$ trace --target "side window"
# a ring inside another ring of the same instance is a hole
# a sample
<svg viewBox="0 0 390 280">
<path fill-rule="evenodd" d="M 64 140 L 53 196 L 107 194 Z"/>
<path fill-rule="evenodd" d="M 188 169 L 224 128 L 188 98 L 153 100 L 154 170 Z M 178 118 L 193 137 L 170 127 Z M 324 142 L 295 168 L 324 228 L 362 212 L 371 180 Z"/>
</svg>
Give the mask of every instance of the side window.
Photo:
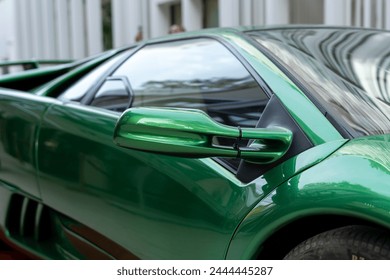
<svg viewBox="0 0 390 280">
<path fill-rule="evenodd" d="M 146 46 L 135 54 L 122 65 L 113 75 L 128 76 L 134 94 L 133 107 L 146 106 L 194 108 L 203 110 L 217 121 L 231 126 L 253 127 L 255 126 L 268 100 L 266 95 L 243 65 L 228 49 L 217 41 L 210 39 L 195 39 Z"/>
<path fill-rule="evenodd" d="M 97 92 L 92 101 L 90 105 L 93 106 L 99 107 L 118 112 L 122 112 L 127 109 L 130 105 L 130 91 L 127 89 L 129 88 L 126 84 L 126 78 L 111 78 L 107 79 Z"/>
<path fill-rule="evenodd" d="M 255 127 L 268 101 L 268 97 L 240 61 L 223 45 L 214 39 L 195 39 L 151 45 L 147 45 L 132 56 L 114 72 L 113 76 L 125 76 L 129 79 L 132 89 L 133 95 L 132 107 L 149 106 L 186 108 L 200 109 L 204 111 L 215 120 L 226 125 L 245 127 Z M 232 139 L 223 139 L 218 144 L 227 145 L 234 144 Z M 235 169 L 238 165 L 238 160 L 226 160 Z"/>
</svg>

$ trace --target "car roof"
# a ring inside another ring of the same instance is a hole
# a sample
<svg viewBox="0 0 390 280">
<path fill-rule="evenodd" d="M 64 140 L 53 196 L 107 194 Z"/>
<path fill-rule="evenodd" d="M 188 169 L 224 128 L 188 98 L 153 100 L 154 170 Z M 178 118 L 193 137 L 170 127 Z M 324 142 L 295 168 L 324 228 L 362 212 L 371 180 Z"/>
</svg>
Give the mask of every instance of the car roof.
<svg viewBox="0 0 390 280">
<path fill-rule="evenodd" d="M 296 24 L 285 25 L 253 26 L 245 26 L 225 27 L 221 27 L 201 29 L 196 31 L 190 31 L 179 33 L 170 34 L 155 38 L 150 39 L 137 43 L 141 45 L 145 44 L 156 43 L 167 41 L 170 41 L 174 39 L 183 39 L 195 37 L 208 36 L 216 37 L 217 36 L 222 36 L 226 34 L 236 33 L 238 35 L 244 35 L 244 33 L 267 31 L 278 30 L 297 30 L 297 31 L 305 29 L 332 29 L 340 31 L 345 30 L 346 32 L 351 30 L 364 31 L 376 31 L 380 32 L 389 33 L 389 30 L 370 28 L 361 27 L 345 26 L 329 25 L 325 25 L 317 24 L 319 25 Z"/>
</svg>

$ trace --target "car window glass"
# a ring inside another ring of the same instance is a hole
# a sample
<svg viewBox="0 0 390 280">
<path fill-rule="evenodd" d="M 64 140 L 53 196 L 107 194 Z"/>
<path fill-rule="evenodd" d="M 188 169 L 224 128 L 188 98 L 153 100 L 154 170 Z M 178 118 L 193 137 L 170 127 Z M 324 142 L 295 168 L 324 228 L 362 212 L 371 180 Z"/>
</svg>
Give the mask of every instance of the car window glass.
<svg viewBox="0 0 390 280">
<path fill-rule="evenodd" d="M 96 94 L 93 100 L 90 105 L 107 109 L 119 112 L 122 112 L 128 108 L 130 101 L 130 95 L 128 90 L 124 82 L 120 79 L 116 80 L 107 80 L 101 87 Z"/>
<path fill-rule="evenodd" d="M 247 70 L 229 50 L 217 41 L 209 39 L 198 39 L 146 46 L 135 54 L 116 71 L 113 75 L 127 76 L 131 84 L 134 94 L 133 107 L 144 106 L 191 108 L 203 110 L 217 121 L 231 126 L 253 127 L 255 126 L 268 100 L 266 95 Z"/>
<path fill-rule="evenodd" d="M 80 101 L 85 95 L 90 88 L 95 85 L 108 70 L 125 56 L 128 55 L 128 51 L 117 55 L 96 68 L 86 75 L 79 80 L 65 91 L 58 97 L 60 100 L 73 101 Z"/>
<path fill-rule="evenodd" d="M 114 76 L 127 76 L 130 82 L 134 96 L 131 107 L 146 106 L 171 107 L 199 109 L 204 111 L 215 120 L 226 125 L 245 127 L 255 127 L 268 100 L 267 96 L 248 71 L 238 59 L 224 46 L 216 40 L 208 39 L 192 39 L 194 40 L 179 41 L 146 46 L 131 57 L 114 72 Z M 216 139 L 220 145 L 234 145 L 234 139 Z M 232 167 L 236 168 L 239 160 L 226 160 Z"/>
<path fill-rule="evenodd" d="M 312 29 L 285 29 L 256 32 L 251 35 L 261 46 L 267 48 L 277 60 L 283 64 L 310 92 L 311 96 L 332 116 L 336 117 L 339 123 L 354 137 L 390 133 L 390 82 L 390 54 L 389 50 L 390 40 L 390 33 L 377 30 L 344 29 L 322 28 L 314 28 Z"/>
</svg>

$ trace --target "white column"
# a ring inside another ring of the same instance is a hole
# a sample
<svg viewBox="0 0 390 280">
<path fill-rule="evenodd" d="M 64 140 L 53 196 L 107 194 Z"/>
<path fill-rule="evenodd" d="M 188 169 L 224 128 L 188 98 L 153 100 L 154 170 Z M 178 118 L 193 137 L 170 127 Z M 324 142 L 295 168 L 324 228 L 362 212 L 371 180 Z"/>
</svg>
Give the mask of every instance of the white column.
<svg viewBox="0 0 390 280">
<path fill-rule="evenodd" d="M 31 21 L 30 32 L 32 35 L 32 49 L 33 57 L 39 59 L 43 58 L 44 55 L 43 50 L 42 21 L 41 6 L 41 2 L 38 0 L 30 0 L 31 4 L 30 9 Z"/>
<path fill-rule="evenodd" d="M 84 6 L 83 1 L 77 0 L 70 0 L 70 13 L 71 21 L 70 19 L 71 27 L 71 53 L 73 59 L 78 59 L 82 58 L 86 56 L 86 45 L 85 30 L 86 32 L 84 17 Z"/>
<path fill-rule="evenodd" d="M 142 0 L 113 0 L 112 3 L 113 37 L 113 41 L 114 47 L 119 47 L 130 44 L 135 42 L 135 38 L 138 32 L 138 29 L 141 25 L 143 32 L 143 36 L 145 40 L 148 31 L 145 25 L 143 18 L 145 13 L 143 9 L 146 5 L 148 1 Z"/>
<path fill-rule="evenodd" d="M 363 18 L 363 26 L 366 27 L 371 27 L 371 0 L 364 0 L 364 6 L 363 11 L 364 13 Z"/>
<path fill-rule="evenodd" d="M 354 25 L 359 27 L 362 26 L 362 18 L 361 14 L 362 8 L 361 6 L 362 2 L 361 1 L 363 0 L 355 0 L 355 10 L 353 12 L 355 16 L 355 21 Z"/>
<path fill-rule="evenodd" d="M 13 11 L 11 11 L 11 7 L 12 8 L 14 3 L 9 0 L 2 0 L 4 1 L 0 1 L 0 26 L 4 27 L 0 29 L 0 62 L 4 59 L 9 59 L 9 46 L 11 38 L 10 37 L 14 34 L 11 29 L 14 23 L 13 20 Z M 1 68 L 0 70 L 0 75 L 1 73 Z"/>
<path fill-rule="evenodd" d="M 324 23 L 330 25 L 345 25 L 346 23 L 345 19 L 346 11 L 346 6 L 344 1 L 336 0 L 324 0 L 324 14 L 325 12 L 324 19 Z"/>
<path fill-rule="evenodd" d="M 16 39 L 15 43 L 16 51 L 16 57 L 17 59 L 21 59 L 24 57 L 24 53 L 23 49 L 24 41 L 23 31 L 24 25 L 23 27 L 22 10 L 22 0 L 14 0 L 15 7 L 14 10 L 14 22 L 16 29 Z"/>
<path fill-rule="evenodd" d="M 8 11 L 10 14 L 10 19 L 9 21 L 11 26 L 9 32 L 10 32 L 10 36 L 8 39 L 7 44 L 7 48 L 8 56 L 9 60 L 16 60 L 17 58 L 18 53 L 17 46 L 17 41 L 18 37 L 17 33 L 19 29 L 15 22 L 19 20 L 19 18 L 16 18 L 16 14 L 15 11 L 17 6 L 15 2 L 15 0 L 9 0 L 10 4 L 10 10 Z"/>
<path fill-rule="evenodd" d="M 289 1 L 287 0 L 266 0 L 266 12 L 265 23 L 266 25 L 281 24 L 285 24 L 289 23 Z"/>
<path fill-rule="evenodd" d="M 139 0 L 127 0 L 124 12 L 125 12 L 125 18 L 124 37 L 124 44 L 127 45 L 135 42 L 135 37 L 137 36 L 138 30 L 139 27 L 142 26 L 142 8 L 141 4 Z"/>
<path fill-rule="evenodd" d="M 382 12 L 384 8 L 384 1 L 382 0 L 376 0 L 376 18 L 375 27 L 378 28 L 384 28 L 384 24 L 383 26 L 384 21 Z"/>
<path fill-rule="evenodd" d="M 88 55 L 96 54 L 97 53 L 102 52 L 103 48 L 102 21 L 101 1 L 93 0 L 86 0 L 86 4 L 87 26 L 87 47 Z"/>
<path fill-rule="evenodd" d="M 67 1 L 61 0 L 55 0 L 55 6 L 56 14 L 55 12 L 56 22 L 56 29 L 57 39 L 56 37 L 57 45 L 57 58 L 62 59 L 67 59 L 71 58 L 70 48 L 69 35 L 70 34 L 69 27 L 69 19 Z"/>
<path fill-rule="evenodd" d="M 113 46 L 114 48 L 119 47 L 123 45 L 123 41 L 124 17 L 123 11 L 124 3 L 125 0 L 112 0 L 112 25 L 113 31 L 112 29 L 113 39 Z"/>
<path fill-rule="evenodd" d="M 48 59 L 56 59 L 55 41 L 56 43 L 55 31 L 54 8 L 54 4 L 52 0 L 42 0 L 42 34 L 43 50 L 43 54 L 44 52 L 43 58 Z"/>
<path fill-rule="evenodd" d="M 345 10 L 344 23 L 345 25 L 350 26 L 352 25 L 352 0 L 343 0 L 345 1 L 344 4 L 345 5 L 344 12 Z"/>
<path fill-rule="evenodd" d="M 139 0 L 141 4 L 142 22 L 143 35 L 143 39 L 148 39 L 151 37 L 150 34 L 150 7 L 150 0 Z"/>
<path fill-rule="evenodd" d="M 238 26 L 240 23 L 239 17 L 240 15 L 240 3 L 236 0 L 219 0 L 219 26 L 221 27 Z"/>
<path fill-rule="evenodd" d="M 19 1 L 11 0 L 4 0 L 0 2 L 0 26 L 3 26 L 5 28 L 0 28 L 0 61 L 4 59 L 11 60 L 17 59 L 20 52 L 19 45 L 22 38 L 21 33 L 21 27 L 19 20 L 21 15 L 20 14 L 21 10 L 19 8 L 20 4 Z M 1 68 L 0 73 L 1 75 Z"/>
<path fill-rule="evenodd" d="M 31 31 L 32 19 L 30 1 L 26 0 L 25 0 L 21 2 L 22 9 L 22 13 L 21 14 L 24 19 L 23 22 L 23 51 L 24 57 L 22 58 L 28 59 L 32 59 L 34 55 L 33 50 L 33 46 L 32 41 L 33 39 Z"/>
<path fill-rule="evenodd" d="M 390 1 L 386 1 L 385 6 L 385 29 L 390 30 Z"/>
<path fill-rule="evenodd" d="M 0 29 L 0 61 L 5 60 L 3 59 L 8 59 L 8 55 L 6 51 L 6 42 L 8 35 L 5 31 L 4 29 Z M 10 23 L 6 17 L 5 13 L 6 9 L 5 5 L 8 4 L 8 3 L 4 1 L 0 1 L 0 26 L 8 26 L 11 24 Z M 0 75 L 2 74 L 2 70 L 0 67 Z"/>
<path fill-rule="evenodd" d="M 252 25 L 253 23 L 253 19 L 252 15 L 253 15 L 252 11 L 253 9 L 252 4 L 252 0 L 241 0 L 240 19 L 240 24 L 243 25 Z"/>
<path fill-rule="evenodd" d="M 252 10 L 253 21 L 252 24 L 257 25 L 264 25 L 265 23 L 266 17 L 265 10 L 265 0 L 252 0 L 253 5 Z"/>
<path fill-rule="evenodd" d="M 150 36 L 153 37 L 157 37 L 162 36 L 168 34 L 169 29 L 170 25 L 169 11 L 169 7 L 168 5 L 160 4 L 160 0 L 151 0 L 150 3 L 150 24 L 151 22 L 150 29 Z"/>
<path fill-rule="evenodd" d="M 182 24 L 185 29 L 185 30 L 189 31 L 198 30 L 202 28 L 203 22 L 203 2 L 200 0 L 182 0 L 182 17 L 183 21 Z"/>
</svg>

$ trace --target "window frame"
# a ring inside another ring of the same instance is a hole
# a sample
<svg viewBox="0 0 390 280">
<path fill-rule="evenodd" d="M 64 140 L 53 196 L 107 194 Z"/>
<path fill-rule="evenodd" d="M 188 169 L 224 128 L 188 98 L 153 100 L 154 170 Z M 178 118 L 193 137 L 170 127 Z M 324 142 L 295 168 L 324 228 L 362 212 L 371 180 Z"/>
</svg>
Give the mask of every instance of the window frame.
<svg viewBox="0 0 390 280">
<path fill-rule="evenodd" d="M 114 81 L 121 81 L 124 87 L 128 97 L 128 102 L 125 110 L 122 111 L 122 112 L 131 107 L 132 104 L 134 99 L 134 95 L 129 81 L 127 77 L 125 76 L 108 76 L 103 82 L 92 97 L 88 105 L 92 107 L 95 107 L 104 109 L 115 112 L 120 112 L 108 109 L 103 107 L 92 105 L 92 103 L 95 99 L 96 95 L 98 94 L 100 90 L 107 82 Z"/>
</svg>

